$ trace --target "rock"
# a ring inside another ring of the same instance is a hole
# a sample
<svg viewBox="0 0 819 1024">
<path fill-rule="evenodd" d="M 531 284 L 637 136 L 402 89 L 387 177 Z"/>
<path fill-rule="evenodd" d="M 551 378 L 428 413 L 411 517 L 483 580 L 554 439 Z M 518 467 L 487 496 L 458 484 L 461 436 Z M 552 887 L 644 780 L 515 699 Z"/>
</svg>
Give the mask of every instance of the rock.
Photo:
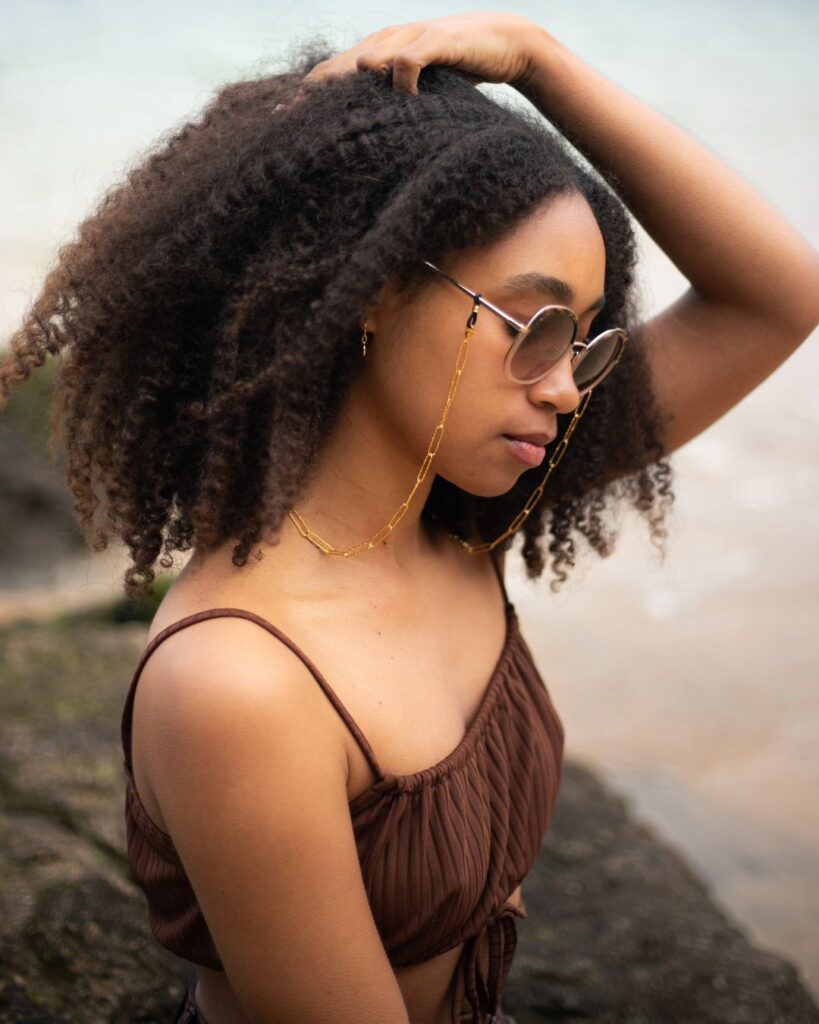
<svg viewBox="0 0 819 1024">
<path fill-rule="evenodd" d="M 70 622 L 62 625 L 24 622 L 0 630 L 0 1024 L 127 1024 L 173 1020 L 191 966 L 159 947 L 149 931 L 144 897 L 130 878 L 125 857 L 124 784 L 119 728 L 126 688 L 145 640 L 145 623 Z M 584 766 L 567 760 L 558 804 L 537 863 L 522 886 L 529 917 L 519 921 L 519 942 L 504 998 L 504 1009 L 521 1024 L 583 1020 L 597 1024 L 806 1024 L 819 1021 L 819 1015 L 793 966 L 781 957 L 755 947 L 674 850 L 654 832 L 631 819 L 627 804 Z"/>
<path fill-rule="evenodd" d="M 585 766 L 567 760 L 558 802 L 536 866 L 521 886 L 529 917 L 519 922 L 519 941 L 503 999 L 503 1008 L 521 1024 L 583 1020 L 603 1024 L 812 1024 L 819 1021 L 819 1012 L 793 965 L 780 955 L 754 946 L 738 921 L 713 901 L 708 889 L 679 854 L 652 829 L 632 819 L 628 802 L 611 791 Z"/>
<path fill-rule="evenodd" d="M 146 634 L 144 624 L 86 626 L 71 629 L 28 623 L 0 629 L 0 977 L 0 1024 L 104 1024 L 172 1020 L 185 986 L 187 966 L 155 943 L 148 928 L 144 897 L 128 876 L 123 813 L 124 780 L 118 727 L 129 669 L 133 671 Z"/>
<path fill-rule="evenodd" d="M 85 542 L 73 511 L 73 497 L 64 480 L 62 462 L 53 465 L 26 437 L 4 423 L 0 423 L 0 585 L 3 589 L 36 585 L 48 585 L 56 576 L 57 567 L 62 559 L 82 551 Z"/>
</svg>

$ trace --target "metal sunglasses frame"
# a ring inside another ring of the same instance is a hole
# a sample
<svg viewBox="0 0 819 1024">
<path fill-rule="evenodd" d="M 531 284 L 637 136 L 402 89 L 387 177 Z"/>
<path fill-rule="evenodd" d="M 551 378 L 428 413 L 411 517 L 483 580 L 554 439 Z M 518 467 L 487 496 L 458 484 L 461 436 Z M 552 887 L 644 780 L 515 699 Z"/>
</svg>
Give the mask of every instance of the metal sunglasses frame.
<svg viewBox="0 0 819 1024">
<path fill-rule="evenodd" d="M 602 373 L 590 383 L 577 390 L 582 395 L 598 385 L 614 368 L 621 359 L 629 339 L 629 334 L 624 328 L 612 328 L 602 332 L 593 339 L 577 341 L 576 336 L 579 325 L 579 317 L 568 307 L 554 304 L 540 307 L 526 323 L 520 322 L 482 296 L 461 283 L 428 260 L 424 260 L 423 263 L 472 298 L 474 302 L 484 306 L 518 331 L 504 359 L 504 370 L 508 378 L 514 382 L 529 385 L 541 380 L 548 375 L 568 350 L 572 349 L 571 363 L 573 374 L 576 368 L 594 347 L 598 343 L 616 334 L 622 339 L 615 355 L 605 367 Z M 515 376 L 511 370 L 511 364 L 515 354 L 530 330 L 532 324 L 545 312 L 550 310 L 559 312 L 569 317 L 573 324 L 573 333 L 563 352 L 545 372 L 529 380 L 523 380 Z"/>
</svg>

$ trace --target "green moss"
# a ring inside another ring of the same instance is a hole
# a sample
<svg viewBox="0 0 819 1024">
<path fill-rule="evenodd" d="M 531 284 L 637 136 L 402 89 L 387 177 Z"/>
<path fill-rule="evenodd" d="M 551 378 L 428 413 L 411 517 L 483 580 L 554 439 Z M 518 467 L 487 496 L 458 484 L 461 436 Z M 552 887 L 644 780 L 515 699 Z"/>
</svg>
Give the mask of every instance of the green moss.
<svg viewBox="0 0 819 1024">
<path fill-rule="evenodd" d="M 52 1008 L 52 998 L 37 990 L 30 987 L 26 989 L 26 994 L 29 1000 L 33 1003 L 44 1008 Z"/>
</svg>

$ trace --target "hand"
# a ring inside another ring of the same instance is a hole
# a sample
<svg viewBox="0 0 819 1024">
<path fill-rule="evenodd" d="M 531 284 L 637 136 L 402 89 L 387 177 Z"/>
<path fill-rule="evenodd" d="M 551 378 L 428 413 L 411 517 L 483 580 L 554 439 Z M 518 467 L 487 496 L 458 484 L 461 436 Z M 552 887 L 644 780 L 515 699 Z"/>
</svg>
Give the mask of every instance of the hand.
<svg viewBox="0 0 819 1024">
<path fill-rule="evenodd" d="M 394 88 L 418 95 L 417 82 L 421 69 L 427 65 L 446 65 L 457 69 L 476 82 L 509 83 L 514 85 L 525 80 L 531 70 L 527 46 L 533 34 L 544 30 L 524 16 L 502 13 L 468 12 L 434 19 L 389 26 L 372 33 L 352 47 L 316 65 L 304 79 L 309 80 L 363 70 L 387 70 L 392 67 Z"/>
</svg>

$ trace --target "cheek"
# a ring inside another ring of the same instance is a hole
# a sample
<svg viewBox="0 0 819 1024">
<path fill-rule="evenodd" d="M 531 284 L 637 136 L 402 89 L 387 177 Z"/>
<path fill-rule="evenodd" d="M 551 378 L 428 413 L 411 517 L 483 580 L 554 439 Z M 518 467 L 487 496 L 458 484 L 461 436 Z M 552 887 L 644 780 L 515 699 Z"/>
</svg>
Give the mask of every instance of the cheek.
<svg viewBox="0 0 819 1024">
<path fill-rule="evenodd" d="M 474 358 L 479 352 L 470 350 L 445 422 L 442 441 L 433 465 L 436 472 L 455 485 L 472 494 L 490 496 L 505 492 L 515 482 L 509 475 L 514 468 L 499 436 L 504 426 L 505 394 L 498 385 L 496 372 L 488 366 L 486 359 Z M 443 411 L 443 400 L 439 412 Z M 446 391 L 446 383 L 441 394 Z"/>
<path fill-rule="evenodd" d="M 481 451 L 485 445 L 500 434 L 509 421 L 510 411 L 514 404 L 514 390 L 516 386 L 506 378 L 503 368 L 503 360 L 508 347 L 500 330 L 488 330 L 484 327 L 484 331 L 477 330 L 470 340 L 466 358 L 446 425 L 451 426 L 453 434 L 476 452 Z"/>
<path fill-rule="evenodd" d="M 448 396 L 454 392 L 446 418 L 445 434 L 471 444 L 486 434 L 497 414 L 497 407 L 500 401 L 497 377 L 492 371 L 492 363 L 479 339 L 472 337 L 463 360 L 460 375 L 456 376 L 456 355 L 438 375 L 436 394 L 439 412 L 442 417 Z"/>
<path fill-rule="evenodd" d="M 485 435 L 487 431 L 496 431 L 509 397 L 508 389 L 512 386 L 505 376 L 503 369 L 503 360 L 506 350 L 501 339 L 489 333 L 476 332 L 470 341 L 451 412 L 452 416 L 458 406 L 458 420 L 467 419 L 472 426 L 472 433 Z"/>
<path fill-rule="evenodd" d="M 376 380 L 383 416 L 388 419 L 423 457 L 432 440 L 434 430 L 444 416 L 449 392 L 454 386 L 454 395 L 446 415 L 441 446 L 433 464 L 437 470 L 447 453 L 463 460 L 466 453 L 480 453 L 489 438 L 501 432 L 504 423 L 505 383 L 503 372 L 503 338 L 479 326 L 469 340 L 461 374 L 455 378 L 459 352 L 464 339 L 465 321 L 459 319 L 447 325 L 446 329 L 424 334 L 417 326 L 411 337 L 406 335 L 385 354 Z"/>
<path fill-rule="evenodd" d="M 379 419 L 389 427 L 398 446 L 416 452 L 420 462 L 429 447 L 434 429 L 441 419 L 445 406 L 452 369 L 433 357 L 432 347 L 416 341 L 412 346 L 407 345 L 385 358 L 372 383 L 377 398 Z M 459 400 L 457 393 L 444 427 L 447 434 L 452 410 Z"/>
</svg>

